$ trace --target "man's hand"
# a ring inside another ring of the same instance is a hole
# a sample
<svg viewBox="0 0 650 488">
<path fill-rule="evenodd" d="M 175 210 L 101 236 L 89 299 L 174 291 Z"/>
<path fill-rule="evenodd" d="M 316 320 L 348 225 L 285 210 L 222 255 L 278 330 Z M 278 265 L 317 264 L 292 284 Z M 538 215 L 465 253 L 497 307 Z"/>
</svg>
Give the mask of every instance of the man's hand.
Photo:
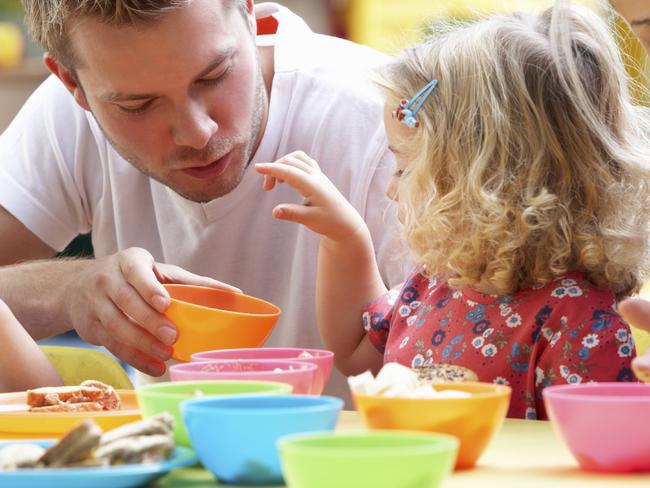
<svg viewBox="0 0 650 488">
<path fill-rule="evenodd" d="M 162 315 L 169 304 L 170 297 L 161 283 L 176 282 L 240 291 L 235 288 L 212 279 L 193 274 L 176 266 L 156 263 L 150 253 L 140 248 L 131 248 L 104 258 L 77 262 L 82 264 L 76 272 L 69 274 L 63 290 L 62 317 L 87 342 L 104 346 L 119 358 L 148 374 L 158 376 L 165 372 L 164 362 L 170 358 L 172 344 L 176 341 L 177 332 L 174 326 Z"/>
<path fill-rule="evenodd" d="M 619 303 L 618 310 L 625 320 L 636 327 L 650 332 L 650 302 L 639 298 L 631 298 Z M 632 365 L 636 375 L 641 381 L 650 382 L 650 348 L 645 354 L 634 359 Z"/>
</svg>

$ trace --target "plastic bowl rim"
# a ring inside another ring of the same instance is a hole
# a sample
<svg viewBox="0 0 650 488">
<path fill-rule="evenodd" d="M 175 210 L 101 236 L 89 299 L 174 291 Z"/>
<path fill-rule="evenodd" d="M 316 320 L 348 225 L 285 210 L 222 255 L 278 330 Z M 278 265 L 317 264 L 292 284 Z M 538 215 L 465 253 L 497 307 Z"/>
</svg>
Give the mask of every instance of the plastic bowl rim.
<svg viewBox="0 0 650 488">
<path fill-rule="evenodd" d="M 355 458 L 372 458 L 384 454 L 395 455 L 396 448 L 408 449 L 408 452 L 398 454 L 405 456 L 422 453 L 441 453 L 459 450 L 460 442 L 457 436 L 441 433 L 432 433 L 410 430 L 374 429 L 367 431 L 343 432 L 321 431 L 304 432 L 286 435 L 279 438 L 277 442 L 279 448 L 292 449 L 299 449 L 308 454 L 315 454 L 331 448 L 326 446 L 308 446 L 300 444 L 301 440 L 320 439 L 326 439 L 334 437 L 356 438 L 369 437 L 414 437 L 431 440 L 430 443 L 413 446 L 390 446 L 374 447 L 368 450 L 357 447 L 336 446 L 336 449 L 332 447 L 328 457 L 338 458 L 350 456 L 350 452 L 355 451 Z"/>
<path fill-rule="evenodd" d="M 298 361 L 303 360 L 308 361 L 314 359 L 324 359 L 334 357 L 335 353 L 331 350 L 314 348 L 282 347 L 260 347 L 258 348 L 240 348 L 216 349 L 194 353 L 191 356 L 192 362 L 202 361 L 201 362 L 217 360 L 233 360 L 237 359 L 244 360 L 253 360 L 266 361 L 285 360 Z M 309 358 L 290 357 L 268 358 L 213 358 L 199 358 L 198 356 L 204 354 L 208 354 L 216 352 L 232 352 L 245 351 L 243 350 L 287 351 L 316 352 L 320 355 Z"/>
<path fill-rule="evenodd" d="M 221 416 L 234 415 L 259 415 L 260 410 L 264 410 L 266 414 L 272 414 L 283 415 L 295 413 L 306 413 L 329 412 L 334 409 L 340 412 L 344 405 L 343 400 L 337 397 L 331 396 L 326 396 L 304 395 L 265 395 L 265 400 L 271 399 L 291 399 L 288 401 L 293 401 L 293 399 L 306 399 L 313 400 L 315 403 L 311 405 L 301 405 L 277 407 L 278 408 L 265 406 L 258 408 L 238 407 L 234 406 L 230 407 L 226 406 L 201 405 L 205 402 L 221 402 L 225 403 L 251 399 L 259 400 L 259 395 L 240 395 L 229 397 L 210 397 L 192 398 L 184 400 L 181 404 L 181 409 L 185 415 L 191 411 L 198 413 L 217 413 Z"/>
<path fill-rule="evenodd" d="M 169 286 L 187 288 L 198 288 L 221 292 L 234 295 L 241 295 L 251 300 L 260 302 L 271 307 L 276 310 L 272 313 L 260 313 L 244 312 L 228 310 L 216 307 L 210 307 L 179 299 L 170 296 L 170 301 L 204 310 L 218 311 L 243 317 L 275 317 L 281 315 L 281 309 L 276 305 L 263 299 L 242 293 L 233 292 L 226 290 L 195 285 L 181 284 L 164 284 L 165 287 Z"/>
<path fill-rule="evenodd" d="M 136 396 L 146 396 L 149 394 L 164 398 L 176 398 L 187 399 L 187 395 L 193 395 L 189 393 L 167 392 L 163 389 L 171 386 L 196 385 L 197 388 L 206 384 L 211 385 L 232 385 L 233 383 L 242 384 L 259 385 L 259 384 L 279 386 L 281 391 L 287 390 L 290 394 L 293 390 L 293 386 L 289 383 L 269 380 L 238 380 L 217 379 L 213 380 L 186 380 L 172 381 L 160 383 L 152 383 L 136 388 Z M 205 395 L 231 395 L 235 396 L 246 395 L 255 395 L 259 393 L 265 393 L 276 394 L 280 392 L 273 390 L 259 390 L 261 391 L 239 392 L 209 393 Z"/>
<path fill-rule="evenodd" d="M 650 403 L 650 384 L 642 383 L 618 382 L 609 382 L 605 383 L 595 383 L 555 385 L 542 389 L 542 396 L 552 402 L 554 399 L 606 403 Z M 643 390 L 647 390 L 647 396 L 635 395 L 616 396 L 609 394 L 588 393 L 586 390 L 590 389 L 597 390 L 603 387 L 619 389 L 629 388 Z M 582 393 L 575 392 L 576 388 L 584 390 Z"/>
<path fill-rule="evenodd" d="M 177 371 L 181 371 L 185 373 L 190 373 L 211 374 L 216 373 L 239 374 L 245 375 L 252 373 L 270 373 L 278 375 L 288 373 L 294 374 L 306 371 L 313 372 L 317 370 L 318 366 L 312 363 L 288 360 L 280 360 L 234 359 L 220 359 L 201 361 L 192 361 L 173 365 L 169 367 Z M 195 370 L 190 368 L 199 367 L 196 365 L 206 366 L 213 363 L 225 364 L 235 362 L 233 361 L 244 362 L 267 363 L 274 362 L 286 362 L 289 367 L 297 364 L 301 366 L 301 369 L 290 369 L 279 371 L 270 370 L 252 371 L 207 371 Z M 183 369 L 187 366 L 189 369 Z"/>
<path fill-rule="evenodd" d="M 452 384 L 458 386 L 462 389 L 462 385 L 494 385 L 493 391 L 477 392 L 467 392 L 472 396 L 463 398 L 445 397 L 412 398 L 408 397 L 390 397 L 379 395 L 360 394 L 353 392 L 351 393 L 354 398 L 378 400 L 425 401 L 474 401 L 489 398 L 500 398 L 506 396 L 511 395 L 512 390 L 510 386 L 483 382 L 468 382 L 464 383 L 438 383 L 443 385 Z M 431 386 L 435 388 L 438 384 L 434 382 Z"/>
</svg>

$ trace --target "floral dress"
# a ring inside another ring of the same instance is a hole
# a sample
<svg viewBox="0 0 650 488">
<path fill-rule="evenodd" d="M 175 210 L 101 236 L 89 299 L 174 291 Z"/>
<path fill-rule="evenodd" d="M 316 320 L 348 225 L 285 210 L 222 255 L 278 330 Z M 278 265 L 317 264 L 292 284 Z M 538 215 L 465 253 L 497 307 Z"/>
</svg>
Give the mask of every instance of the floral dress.
<svg viewBox="0 0 650 488">
<path fill-rule="evenodd" d="M 417 271 L 407 281 L 371 303 L 363 314 L 363 323 L 371 341 L 384 356 L 385 363 L 395 361 L 411 367 L 440 363 L 448 363 L 472 369 L 481 381 L 505 384 L 513 388 L 508 416 L 532 419 L 547 417 L 541 394 L 542 388 L 555 384 L 601 381 L 635 381 L 630 366 L 635 351 L 630 329 L 615 310 L 615 297 L 610 290 L 594 287 L 582 273 L 570 273 L 546 285 L 528 289 L 507 296 L 485 295 L 468 288 L 453 289 L 445 281 L 427 277 Z"/>
</svg>

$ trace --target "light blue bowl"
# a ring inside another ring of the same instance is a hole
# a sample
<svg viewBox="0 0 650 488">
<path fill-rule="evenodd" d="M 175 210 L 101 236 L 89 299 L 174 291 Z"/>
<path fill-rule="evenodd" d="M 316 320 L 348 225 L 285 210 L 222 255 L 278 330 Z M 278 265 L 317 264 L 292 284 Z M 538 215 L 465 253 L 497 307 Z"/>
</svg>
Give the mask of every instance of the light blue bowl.
<svg viewBox="0 0 650 488">
<path fill-rule="evenodd" d="M 276 444 L 277 440 L 284 435 L 304 432 L 333 430 L 344 401 L 336 397 L 299 395 L 279 396 L 247 396 L 191 399 L 181 403 L 181 411 L 193 448 L 206 468 L 214 474 L 220 482 L 239 484 L 280 484 L 283 479 L 278 450 Z"/>
</svg>

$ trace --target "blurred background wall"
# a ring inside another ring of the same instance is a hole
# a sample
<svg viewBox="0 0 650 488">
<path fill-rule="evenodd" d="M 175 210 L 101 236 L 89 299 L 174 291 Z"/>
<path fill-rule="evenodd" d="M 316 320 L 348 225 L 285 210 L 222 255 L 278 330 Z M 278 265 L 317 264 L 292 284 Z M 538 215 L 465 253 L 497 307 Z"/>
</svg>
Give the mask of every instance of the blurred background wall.
<svg viewBox="0 0 650 488">
<path fill-rule="evenodd" d="M 517 9 L 534 10 L 551 4 L 553 0 L 279 0 L 278 3 L 285 5 L 303 17 L 315 32 L 340 36 L 392 53 L 405 44 L 416 41 L 424 32 L 427 21 L 442 17 L 470 18 L 479 13 L 505 11 Z M 22 22 L 22 12 L 20 0 L 0 0 L 0 132 L 6 127 L 26 98 L 48 74 L 40 61 L 41 49 L 29 40 Z M 623 49 L 629 58 L 628 66 L 630 72 L 637 80 L 641 80 L 641 73 L 648 71 L 643 48 L 624 22 L 619 22 L 617 32 Z M 650 0 L 618 0 L 618 3 L 643 2 Z M 584 4 L 597 0 L 577 0 Z M 642 95 L 636 90 L 637 97 Z"/>
</svg>

